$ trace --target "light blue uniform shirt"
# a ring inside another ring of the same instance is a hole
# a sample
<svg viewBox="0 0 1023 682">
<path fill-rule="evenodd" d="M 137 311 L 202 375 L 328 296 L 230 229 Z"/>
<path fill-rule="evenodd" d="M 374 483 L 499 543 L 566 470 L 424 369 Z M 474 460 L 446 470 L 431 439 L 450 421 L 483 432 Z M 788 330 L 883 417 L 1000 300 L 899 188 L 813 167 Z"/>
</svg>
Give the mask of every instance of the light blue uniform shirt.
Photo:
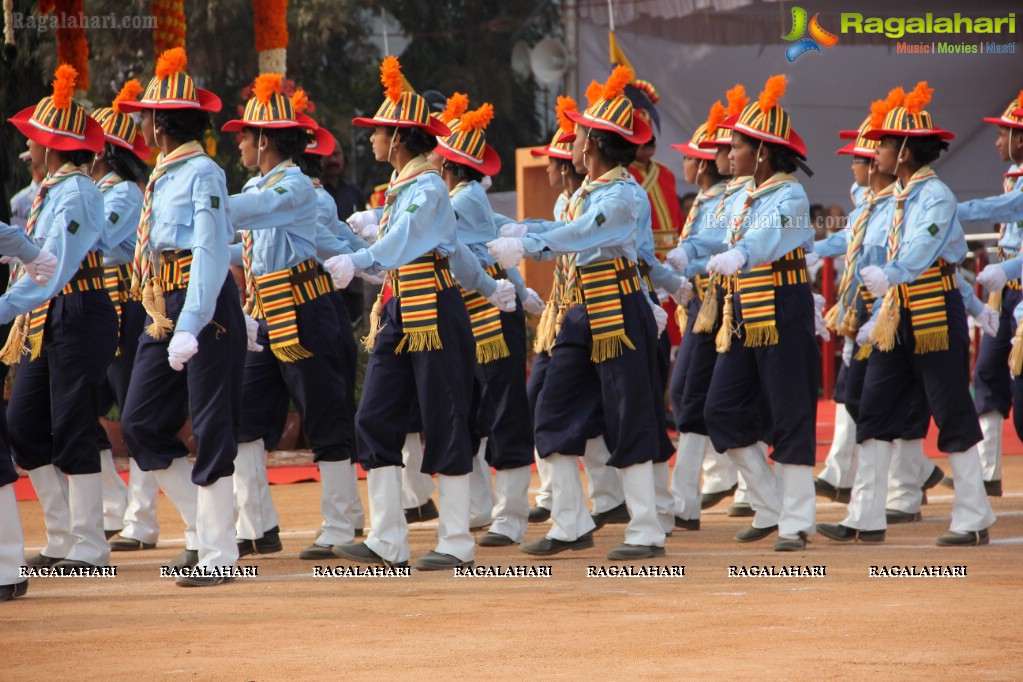
<svg viewBox="0 0 1023 682">
<path fill-rule="evenodd" d="M 0 255 L 13 257 L 19 259 L 23 263 L 34 261 L 38 256 L 41 250 L 28 237 L 22 227 L 9 225 L 0 221 Z"/>
<path fill-rule="evenodd" d="M 331 257 L 340 254 L 351 254 L 359 249 L 366 248 L 370 245 L 364 239 L 353 232 L 346 222 L 339 220 L 335 200 L 325 188 L 319 186 L 315 188 L 317 220 L 316 239 L 317 258 L 321 263 Z"/>
<path fill-rule="evenodd" d="M 956 215 L 957 203 L 953 194 L 943 182 L 934 177 L 912 188 L 905 202 L 902 236 L 895 257 L 883 269 L 891 285 L 910 283 L 915 280 L 940 257 L 949 263 L 958 264 L 964 259 L 967 249 L 964 233 Z"/>
<path fill-rule="evenodd" d="M 537 224 L 538 231 L 534 232 L 531 224 L 529 235 L 522 239 L 526 253 L 535 257 L 549 257 L 557 254 L 577 252 L 577 266 L 582 266 L 623 257 L 637 263 L 638 214 L 636 209 L 639 205 L 633 184 L 620 180 L 599 185 L 585 198 L 581 215 L 576 216 L 571 222 L 557 221 L 542 221 Z"/>
<path fill-rule="evenodd" d="M 476 257 L 483 268 L 493 265 L 496 261 L 486 248 L 486 243 L 500 237 L 497 217 L 491 207 L 485 191 L 477 181 L 468 181 L 465 187 L 451 196 L 452 206 L 456 216 L 458 240 Z M 524 281 L 516 266 L 506 270 L 509 281 L 514 285 L 519 299 L 524 301 L 527 295 Z M 509 220 L 502 216 L 502 225 Z"/>
<path fill-rule="evenodd" d="M 716 197 L 705 200 L 695 218 L 688 237 L 679 244 L 690 258 L 684 274 L 691 279 L 699 275 L 707 275 L 706 264 L 710 257 L 710 253 L 702 253 L 723 244 L 728 230 L 721 229 L 714 233 L 715 228 L 722 228 L 717 223 L 716 212 L 720 203 L 726 200 L 724 192 Z M 711 244 L 706 248 L 692 248 L 692 244 L 710 237 Z M 721 222 L 725 224 L 727 215 L 723 213 Z M 698 250 L 703 255 L 693 256 Z M 726 185 L 728 181 L 723 181 L 718 185 Z M 687 220 L 689 216 L 683 216 Z"/>
<path fill-rule="evenodd" d="M 484 272 L 479 262 L 468 249 L 458 241 L 456 220 L 446 185 L 437 173 L 427 172 L 419 175 L 412 184 L 399 192 L 392 207 L 386 234 L 371 246 L 358 249 L 351 257 L 357 269 L 376 275 L 405 265 L 430 252 L 435 252 L 449 259 L 452 273 L 462 287 L 469 292 L 475 290 L 485 297 L 491 296 L 496 289 L 496 282 Z M 377 208 L 378 221 L 382 216 L 382 208 Z"/>
<path fill-rule="evenodd" d="M 749 272 L 752 268 L 772 262 L 800 246 L 809 251 L 813 248 L 814 231 L 809 218 L 809 203 L 804 189 L 799 182 L 788 182 L 778 189 L 756 199 L 750 208 L 743 223 L 741 236 L 732 248 L 740 251 L 747 257 L 742 272 Z M 741 211 L 744 204 L 732 202 L 733 213 L 729 221 L 736 219 Z"/>
<path fill-rule="evenodd" d="M 850 189 L 850 197 L 854 207 L 857 208 L 861 206 L 865 200 L 868 189 L 866 186 L 861 186 L 854 182 Z"/>
<path fill-rule="evenodd" d="M 82 261 L 90 251 L 101 250 L 104 224 L 102 195 L 88 176 L 75 174 L 65 178 L 49 188 L 34 228 L 34 238 L 43 250 L 49 251 L 58 259 L 59 265 L 54 275 L 46 285 L 40 286 L 26 277 L 20 278 L 0 299 L 0 324 L 4 324 L 57 296 L 77 272 Z"/>
<path fill-rule="evenodd" d="M 170 167 L 156 182 L 153 199 L 150 247 L 155 255 L 163 251 L 190 250 L 193 257 L 184 304 L 174 329 L 196 335 L 212 320 L 217 298 L 227 278 L 230 260 L 229 245 L 234 233 L 228 214 L 228 194 L 224 172 L 209 156 L 201 155 Z M 154 267 L 160 267 L 154 257 Z"/>
<path fill-rule="evenodd" d="M 653 286 L 669 293 L 676 293 L 681 285 L 681 279 L 672 268 L 663 264 L 657 259 L 652 227 L 651 207 L 648 194 L 632 175 L 628 174 L 625 181 L 633 187 L 635 195 L 637 217 L 637 247 L 638 257 L 650 268 L 648 276 Z"/>
<path fill-rule="evenodd" d="M 143 203 L 143 193 L 134 182 L 124 180 L 102 192 L 104 205 L 105 235 L 109 250 L 104 253 L 104 266 L 109 267 L 133 263 L 137 231 Z M 98 188 L 112 172 L 96 183 Z"/>
<path fill-rule="evenodd" d="M 1013 191 L 980 199 L 958 203 L 958 219 L 963 222 L 978 221 L 1006 224 L 997 245 L 1011 256 L 1018 254 L 1023 240 L 1023 176 L 1016 179 Z M 1012 165 L 1010 172 L 1017 170 L 1017 165 Z"/>
<path fill-rule="evenodd" d="M 288 269 L 314 257 L 316 253 L 316 234 L 317 216 L 315 191 L 311 179 L 293 165 L 284 167 L 282 163 L 263 176 L 252 177 L 244 186 L 241 194 L 231 195 L 229 203 L 231 221 L 237 230 L 251 230 L 253 239 L 252 273 L 257 276 Z M 282 171 L 285 176 L 271 186 L 265 186 L 268 180 Z"/>
<path fill-rule="evenodd" d="M 706 263 L 711 256 L 723 252 L 729 248 L 729 228 L 733 211 L 737 213 L 745 199 L 745 188 L 748 182 L 738 186 L 733 192 L 722 194 L 717 200 L 705 205 L 701 212 L 708 209 L 708 213 L 704 218 L 700 231 L 686 239 L 681 244 L 691 262 L 701 262 L 706 273 Z M 734 208 L 737 203 L 739 208 Z"/>
</svg>

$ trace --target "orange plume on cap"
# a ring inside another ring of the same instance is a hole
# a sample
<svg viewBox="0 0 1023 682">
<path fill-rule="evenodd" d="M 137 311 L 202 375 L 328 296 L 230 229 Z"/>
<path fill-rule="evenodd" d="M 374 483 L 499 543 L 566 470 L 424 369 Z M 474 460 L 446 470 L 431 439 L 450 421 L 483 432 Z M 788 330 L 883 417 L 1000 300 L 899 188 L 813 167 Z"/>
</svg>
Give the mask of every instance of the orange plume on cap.
<svg viewBox="0 0 1023 682">
<path fill-rule="evenodd" d="M 882 125 L 887 114 L 895 108 L 902 105 L 906 94 L 900 85 L 890 90 L 885 100 L 876 100 L 872 103 L 870 108 L 871 112 L 870 127 L 874 129 L 879 129 Z"/>
<path fill-rule="evenodd" d="M 297 88 L 291 98 L 291 103 L 293 108 L 296 113 L 303 113 L 308 110 L 310 110 L 311 104 L 312 104 L 306 92 L 303 88 Z"/>
<path fill-rule="evenodd" d="M 713 103 L 709 111 L 705 129 L 708 135 L 711 135 L 715 131 L 726 116 L 726 111 L 719 99 Z"/>
<path fill-rule="evenodd" d="M 576 102 L 573 98 L 559 95 L 557 98 L 556 114 L 559 127 L 563 133 L 570 134 L 574 132 L 575 128 L 575 124 L 565 113 L 569 111 L 578 112 L 578 106 Z"/>
<path fill-rule="evenodd" d="M 188 61 L 184 48 L 180 47 L 176 47 L 163 52 L 160 56 L 157 61 L 155 73 L 157 78 L 165 78 L 182 72 L 186 69 Z"/>
<path fill-rule="evenodd" d="M 784 95 L 786 89 L 787 81 L 785 75 L 776 75 L 769 78 L 766 83 L 763 90 L 760 94 L 758 100 L 758 105 L 762 113 L 766 113 L 771 109 L 776 106 L 780 98 Z"/>
<path fill-rule="evenodd" d="M 485 129 L 494 118 L 494 110 L 492 104 L 488 103 L 484 103 L 480 107 L 473 111 L 466 111 L 460 118 L 459 131 L 481 131 Z"/>
<path fill-rule="evenodd" d="M 469 101 L 467 95 L 455 91 L 447 100 L 445 109 L 438 117 L 446 124 L 459 118 L 467 110 Z"/>
<path fill-rule="evenodd" d="M 280 93 L 282 80 L 282 75 L 278 73 L 265 73 L 257 76 L 253 83 L 253 89 L 254 95 L 258 102 L 263 105 L 267 104 L 272 96 Z"/>
<path fill-rule="evenodd" d="M 624 93 L 625 86 L 632 82 L 635 76 L 633 69 L 624 65 L 618 65 L 613 70 L 607 81 L 603 86 L 602 95 L 602 99 L 609 100 L 616 98 Z"/>
<path fill-rule="evenodd" d="M 749 97 L 746 94 L 744 86 L 740 84 L 737 84 L 725 93 L 728 101 L 727 116 L 739 116 L 749 101 Z"/>
<path fill-rule="evenodd" d="M 926 81 L 920 81 L 912 91 L 906 95 L 904 105 L 909 113 L 914 114 L 919 114 L 930 101 L 933 92 L 933 88 L 929 88 Z"/>
<path fill-rule="evenodd" d="M 601 99 L 603 91 L 603 86 L 595 80 L 592 80 L 586 90 L 585 95 L 589 106 L 592 106 Z"/>
<path fill-rule="evenodd" d="M 396 56 L 390 55 L 383 60 L 380 67 L 381 77 L 381 81 L 384 86 L 386 98 L 392 102 L 397 102 L 401 97 L 403 89 L 403 79 L 400 63 Z"/>
<path fill-rule="evenodd" d="M 68 64 L 60 64 L 56 70 L 53 84 L 53 91 L 52 102 L 54 107 L 58 109 L 66 109 L 70 107 L 75 84 L 78 76 L 78 71 Z"/>
<path fill-rule="evenodd" d="M 121 102 L 128 101 L 135 101 L 143 89 L 139 81 L 134 78 L 126 82 L 113 101 L 112 108 L 117 113 L 122 113 L 120 107 Z"/>
<path fill-rule="evenodd" d="M 1016 100 L 1016 102 L 1019 107 L 1023 107 L 1023 90 L 1021 90 Z"/>
</svg>

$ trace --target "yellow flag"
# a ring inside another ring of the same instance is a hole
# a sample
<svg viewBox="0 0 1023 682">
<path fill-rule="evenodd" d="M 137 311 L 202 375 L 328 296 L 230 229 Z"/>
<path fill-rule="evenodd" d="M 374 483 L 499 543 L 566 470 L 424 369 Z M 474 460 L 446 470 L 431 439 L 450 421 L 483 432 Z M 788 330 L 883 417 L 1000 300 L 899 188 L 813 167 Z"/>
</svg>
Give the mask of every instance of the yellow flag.
<svg viewBox="0 0 1023 682">
<path fill-rule="evenodd" d="M 632 68 L 632 65 L 618 44 L 615 37 L 614 31 L 609 31 L 609 43 L 610 61 L 612 65 L 620 65 Z"/>
</svg>

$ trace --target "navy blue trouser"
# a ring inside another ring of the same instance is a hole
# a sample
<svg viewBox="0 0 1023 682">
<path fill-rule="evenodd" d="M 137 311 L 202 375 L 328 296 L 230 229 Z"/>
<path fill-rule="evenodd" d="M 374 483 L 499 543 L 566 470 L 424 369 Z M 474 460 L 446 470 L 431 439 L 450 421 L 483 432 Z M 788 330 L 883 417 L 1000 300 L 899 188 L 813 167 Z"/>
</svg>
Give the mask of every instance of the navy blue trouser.
<svg viewBox="0 0 1023 682">
<path fill-rule="evenodd" d="M 230 274 L 219 291 L 212 320 L 198 333 L 198 351 L 179 373 L 169 366 L 167 352 L 171 334 L 157 341 L 145 333 L 140 340 L 122 419 L 122 430 L 131 453 L 142 471 L 166 469 L 174 459 L 187 456 L 189 450 L 177 436 L 189 415 L 196 444 L 196 459 L 191 478 L 196 485 L 205 486 L 234 473 L 233 463 L 237 450 L 243 371 L 246 353 L 246 330 L 237 287 Z M 167 317 L 176 320 L 185 301 L 186 289 L 164 293 Z"/>
<path fill-rule="evenodd" d="M 337 341 L 342 332 L 336 316 L 335 307 L 328 296 L 322 296 L 296 307 L 296 319 L 301 345 L 313 356 L 292 362 L 282 362 L 271 352 L 266 320 L 260 320 L 256 341 L 265 348 L 260 352 L 247 352 L 244 368 L 239 443 L 263 439 L 267 448 L 275 445 L 280 433 L 278 426 L 282 403 L 286 410 L 289 396 L 294 400 L 299 413 L 306 442 L 314 452 L 314 461 L 350 461 L 354 454 L 354 436 L 349 415 L 344 360 Z"/>
<path fill-rule="evenodd" d="M 683 333 L 669 385 L 669 393 L 675 425 L 680 433 L 694 433 L 707 436 L 707 429 L 704 417 L 704 407 L 717 356 L 715 338 L 721 321 L 716 322 L 713 332 L 698 334 L 692 331 L 702 303 L 695 295 L 688 303 L 688 321 Z"/>
<path fill-rule="evenodd" d="M 601 404 L 599 398 L 599 382 L 594 371 L 584 374 L 585 379 L 590 383 L 589 390 L 575 410 L 568 411 L 564 416 L 572 421 L 571 425 L 557 434 L 551 432 L 545 434 L 545 438 L 553 439 L 547 446 L 549 452 L 582 456 L 586 440 L 603 435 L 605 429 Z M 547 372 L 552 359 L 548 352 L 535 353 L 527 384 L 527 393 L 534 425 L 534 434 L 536 434 L 535 426 L 538 422 L 537 407 L 540 394 L 545 384 Z"/>
<path fill-rule="evenodd" d="M 106 379 L 101 385 L 99 403 L 101 416 L 107 413 L 112 405 L 116 405 L 119 411 L 123 411 L 139 341 L 145 325 L 146 313 L 141 302 L 130 300 L 122 303 L 121 325 L 119 337 L 118 351 L 107 370 Z M 110 449 L 111 445 L 103 428 L 97 422 L 98 434 L 98 445 L 100 449 Z"/>
<path fill-rule="evenodd" d="M 513 312 L 500 312 L 502 332 L 511 355 L 488 363 L 476 363 L 475 374 L 479 391 L 479 409 L 476 415 L 476 430 L 479 435 L 488 437 L 485 458 L 492 467 L 499 470 L 532 465 L 534 454 L 532 414 L 526 388 L 526 351 L 525 316 L 520 303 Z"/>
<path fill-rule="evenodd" d="M 926 398 L 922 389 L 918 386 L 910 402 L 899 438 L 907 440 L 922 439 L 926 437 L 929 430 L 931 417 Z M 859 422 L 859 411 L 864 381 L 867 369 L 867 360 L 856 360 L 855 356 L 860 347 L 854 345 L 853 357 L 847 370 L 844 397 L 846 408 L 855 424 Z"/>
<path fill-rule="evenodd" d="M 591 401 L 598 398 L 606 428 L 605 440 L 611 454 L 608 464 L 620 468 L 647 461 L 666 462 L 674 451 L 666 433 L 662 386 L 659 379 L 656 324 L 646 295 L 641 292 L 621 296 L 626 333 L 636 350 L 625 348 L 620 356 L 597 363 L 591 361 L 592 337 L 585 305 L 577 305 L 568 310 L 552 353 L 534 414 L 537 449 L 542 458 L 551 454 L 582 455 L 585 447 L 584 427 L 592 417 Z"/>
<path fill-rule="evenodd" d="M 1002 307 L 999 315 L 998 334 L 994 337 L 982 335 L 974 369 L 973 381 L 974 389 L 974 404 L 978 415 L 993 411 L 999 411 L 1004 417 L 1008 417 L 1013 400 L 1013 381 L 1007 369 L 1009 356 L 1016 327 L 1013 312 L 1023 297 L 1019 290 L 1004 287 L 1003 292 Z"/>
<path fill-rule="evenodd" d="M 6 420 L 6 410 L 0 410 L 0 487 L 15 482 L 19 477 L 14 468 Z M 8 337 L 11 328 L 10 324 L 0 325 L 0 338 L 4 339 Z M 0 361 L 0 376 L 6 377 L 8 372 L 8 366 Z"/>
<path fill-rule="evenodd" d="M 739 330 L 732 338 L 729 351 L 718 355 L 706 401 L 704 413 L 709 435 L 717 452 L 754 445 L 764 434 L 773 446 L 771 458 L 783 464 L 814 465 L 816 449 L 816 414 L 820 376 L 820 351 L 815 336 L 813 301 L 809 284 L 797 284 L 775 288 L 775 317 L 778 334 L 778 344 L 749 348 L 745 346 L 745 329 L 741 322 L 741 307 L 735 306 Z M 764 398 L 770 414 L 766 435 L 761 428 Z"/>
<path fill-rule="evenodd" d="M 360 405 L 356 415 L 356 441 L 361 465 L 367 470 L 387 466 L 402 466 L 402 451 L 413 402 L 419 402 L 425 438 L 422 472 L 428 474 L 461 475 L 471 473 L 474 453 L 468 420 L 474 380 L 475 345 L 466 309 L 458 288 L 450 288 L 437 293 L 438 328 L 443 348 L 424 352 L 394 352 L 404 334 L 398 298 L 392 298 L 385 304 L 381 317 L 381 327 L 368 362 Z"/>
<path fill-rule="evenodd" d="M 10 438 L 17 464 L 28 471 L 51 463 L 68 475 L 100 473 L 99 449 L 96 440 L 97 421 L 100 414 L 99 392 L 108 366 L 116 350 L 116 313 L 106 290 L 98 290 L 60 295 L 51 301 L 45 326 L 42 352 L 34 362 L 25 355 L 19 364 L 7 411 Z"/>
<path fill-rule="evenodd" d="M 949 349 L 921 354 L 914 353 L 915 343 L 908 308 L 901 309 L 895 345 L 892 351 L 880 352 L 875 348 L 868 359 L 857 427 L 857 442 L 861 443 L 871 438 L 888 441 L 903 437 L 904 427 L 908 421 L 915 392 L 922 389 L 928 407 L 939 429 L 938 448 L 945 453 L 966 451 L 981 440 L 982 435 L 969 390 L 969 340 L 964 306 L 961 294 L 956 289 L 945 293 L 945 304 L 948 321 Z"/>
</svg>

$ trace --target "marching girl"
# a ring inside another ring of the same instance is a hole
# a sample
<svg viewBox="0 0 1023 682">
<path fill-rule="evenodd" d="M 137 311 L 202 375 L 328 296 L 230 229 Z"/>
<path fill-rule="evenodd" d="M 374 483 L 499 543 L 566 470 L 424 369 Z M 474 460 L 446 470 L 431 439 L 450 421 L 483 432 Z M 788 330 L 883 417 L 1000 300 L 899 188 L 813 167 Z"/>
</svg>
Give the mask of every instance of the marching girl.
<svg viewBox="0 0 1023 682">
<path fill-rule="evenodd" d="M 624 86 L 633 79 L 631 69 L 617 66 L 599 95 L 583 114 L 566 112 L 577 123 L 575 145 L 581 146 L 588 175 L 570 210 L 575 217 L 570 223 L 550 225 L 523 238 L 501 237 L 487 246 L 503 266 L 515 264 L 524 254 L 577 253 L 576 268 L 582 282 L 584 305 L 575 305 L 566 312 L 536 408 L 538 436 L 550 414 L 564 413 L 580 394 L 579 378 L 595 372 L 600 383 L 607 442 L 611 453 L 608 464 L 619 470 L 631 519 L 625 531 L 625 542 L 609 552 L 608 559 L 625 560 L 662 556 L 665 533 L 656 515 L 653 462 L 661 445 L 657 434 L 664 429 L 657 369 L 656 329 L 650 300 L 643 291 L 636 267 L 638 231 L 637 198 L 632 184 L 623 180 L 624 167 L 634 159 L 638 145 L 650 138 L 650 128 L 633 114 L 631 102 L 623 95 Z M 594 522 L 586 512 L 575 456 L 540 449 L 540 454 L 551 461 L 553 486 L 552 528 L 544 539 L 520 546 L 525 553 L 543 555 L 592 547 Z"/>
<path fill-rule="evenodd" d="M 707 270 L 726 278 L 724 309 L 718 340 L 719 353 L 706 401 L 705 414 L 709 435 L 717 451 L 727 451 L 743 474 L 753 508 L 758 512 L 753 524 L 736 535 L 738 542 L 753 542 L 779 531 L 775 551 L 803 550 L 807 535 L 813 534 L 815 513 L 813 479 L 819 352 L 815 339 L 814 301 L 806 273 L 805 249 L 812 248 L 813 234 L 805 192 L 791 172 L 804 167 L 805 145 L 792 129 L 789 115 L 777 104 L 787 85 L 784 75 L 770 78 L 757 101 L 747 105 L 742 114 L 721 124 L 733 128 L 730 158 L 735 176 L 752 175 L 752 182 L 745 188 L 743 204 L 729 217 L 729 250 L 708 260 Z M 761 396 L 771 411 L 768 433 L 777 472 L 771 470 L 758 443 L 763 434 L 757 426 Z"/>
<path fill-rule="evenodd" d="M 694 294 L 685 306 L 678 306 L 682 337 L 672 374 L 669 389 L 672 411 L 679 434 L 678 454 L 672 479 L 672 491 L 674 506 L 674 525 L 685 530 L 699 530 L 701 509 L 700 474 L 706 451 L 712 450 L 703 415 L 705 398 L 717 355 L 714 340 L 715 328 L 695 334 L 694 328 L 709 283 L 706 268 L 707 257 L 689 260 L 683 244 L 698 237 L 714 235 L 715 207 L 723 198 L 728 178 L 722 175 L 714 162 L 715 152 L 700 148 L 699 144 L 715 134 L 726 113 L 720 102 L 715 102 L 711 108 L 706 122 L 698 127 L 689 141 L 671 146 L 684 154 L 683 171 L 687 183 L 698 187 L 699 191 L 685 220 L 679 239 L 679 245 L 666 255 L 668 263 L 682 263 L 680 270 L 691 282 L 695 282 Z M 716 230 L 716 242 L 723 242 L 723 230 Z"/>
<path fill-rule="evenodd" d="M 300 552 L 299 558 L 307 560 L 333 558 L 332 548 L 335 544 L 333 535 L 347 536 L 348 525 L 352 527 L 352 536 L 346 543 L 363 534 L 365 519 L 358 486 L 357 461 L 354 455 L 350 462 L 351 472 L 343 471 L 339 465 L 327 462 L 320 462 L 322 525 L 315 541 Z M 320 181 L 322 173 L 321 159 L 334 153 L 336 141 L 332 134 L 321 126 L 313 132 L 314 140 L 307 147 L 299 162 L 300 169 L 312 180 L 316 195 L 317 223 L 317 259 L 321 264 L 330 257 L 368 247 L 368 243 L 339 218 L 335 200 Z M 347 306 L 341 290 L 334 289 L 329 298 L 334 306 L 340 331 L 337 341 L 343 362 L 345 399 L 348 408 L 346 414 L 346 428 L 354 435 L 355 389 L 358 352 Z M 303 98 L 292 99 L 298 113 L 304 112 Z"/>
<path fill-rule="evenodd" d="M 5 412 L 0 412 L 0 602 L 6 601 L 26 595 L 29 581 L 21 576 L 20 571 L 25 562 L 23 535 L 14 488 L 18 475 L 14 468 L 8 436 Z M 30 240 L 23 229 L 0 223 L 0 253 L 7 259 L 18 258 L 24 266 L 29 280 L 40 285 L 46 285 L 54 273 L 58 264 L 56 257 L 50 252 L 43 251 Z"/>
<path fill-rule="evenodd" d="M 47 166 L 48 173 L 33 204 L 25 232 L 60 262 L 55 275 L 44 287 L 33 282 L 31 265 L 0 299 L 0 325 L 17 318 L 2 354 L 9 365 L 21 357 L 7 412 L 16 464 L 28 471 L 45 513 L 48 541 L 42 552 L 27 560 L 28 565 L 72 567 L 107 566 L 110 552 L 103 530 L 101 465 L 96 438 L 100 386 L 117 347 L 116 312 L 103 284 L 103 253 L 109 249 L 105 240 L 102 195 L 82 168 L 103 146 L 103 130 L 71 97 L 78 72 L 64 64 L 57 69 L 53 93 L 9 120 L 28 138 L 33 162 Z"/>
<path fill-rule="evenodd" d="M 148 315 L 146 331 L 140 339 L 122 418 L 122 429 L 130 450 L 142 470 L 155 472 L 160 486 L 175 505 L 186 524 L 185 551 L 173 563 L 178 566 L 197 566 L 193 575 L 178 577 L 178 586 L 214 586 L 232 579 L 229 570 L 237 561 L 233 481 L 246 342 L 246 325 L 234 280 L 229 271 L 232 229 L 227 216 L 228 195 L 224 173 L 205 153 L 200 141 L 210 122 L 210 112 L 220 111 L 221 102 L 213 93 L 197 88 L 185 70 L 188 60 L 182 48 L 172 48 L 158 57 L 156 73 L 138 102 L 121 102 L 121 111 L 141 111 L 141 126 L 148 146 L 162 149 L 146 188 L 132 267 L 132 294 L 140 295 Z M 197 450 L 194 469 L 187 460 L 188 449 L 176 435 L 190 415 Z"/>
<path fill-rule="evenodd" d="M 896 176 L 893 222 L 888 233 L 887 264 L 866 266 L 858 271 L 867 291 L 884 301 L 875 305 L 874 317 L 860 329 L 859 338 L 873 345 L 867 366 L 857 425 L 860 460 L 854 498 L 862 486 L 864 499 L 875 501 L 863 512 L 865 528 L 823 524 L 818 529 L 832 539 L 844 540 L 870 533 L 883 541 L 885 525 L 882 496 L 873 490 L 888 480 L 872 473 L 888 470 L 889 443 L 905 422 L 913 392 L 922 389 L 939 430 L 938 448 L 947 453 L 957 481 L 950 532 L 938 538 L 938 545 L 965 545 L 988 544 L 988 527 L 996 520 L 984 491 L 977 445 L 982 435 L 969 392 L 969 344 L 962 296 L 956 288 L 955 269 L 966 253 L 966 242 L 955 215 L 956 199 L 927 165 L 936 160 L 954 135 L 935 127 L 925 108 L 932 91 L 924 81 L 905 97 L 904 105 L 891 109 L 880 126 L 864 132 L 864 138 L 878 140 L 876 163 L 879 171 Z"/>
<path fill-rule="evenodd" d="M 526 390 L 525 318 L 522 304 L 510 312 L 502 312 L 485 300 L 479 292 L 462 290 L 476 342 L 476 379 L 479 391 L 475 428 L 481 437 L 485 458 L 486 475 L 482 477 L 489 492 L 489 467 L 496 469 L 495 496 L 490 529 L 479 541 L 479 546 L 505 546 L 522 542 L 528 521 L 528 494 L 533 456 L 532 420 Z M 511 278 L 487 251 L 485 244 L 499 236 L 492 210 L 480 181 L 485 176 L 494 176 L 500 171 L 500 157 L 485 141 L 485 129 L 493 117 L 493 107 L 486 103 L 474 111 L 465 111 L 466 99 L 459 105 L 458 92 L 449 101 L 449 108 L 441 118 L 453 132 L 449 137 L 438 137 L 438 144 L 431 156 L 439 166 L 457 219 L 459 242 L 470 249 L 490 276 L 496 279 Z M 543 305 L 534 291 L 526 290 L 534 310 Z"/>
<path fill-rule="evenodd" d="M 1023 298 L 1018 269 L 1015 265 L 990 264 L 976 279 L 991 292 L 989 301 L 999 314 L 997 337 L 982 340 L 974 369 L 974 400 L 984 438 L 979 445 L 985 488 L 989 496 L 1002 496 L 1001 474 L 1002 436 L 1003 423 L 1012 405 L 1012 379 L 1004 371 L 1010 351 L 1013 332 L 1012 312 Z M 1011 175 L 1023 162 L 1023 116 L 1017 115 L 1023 105 L 1023 92 L 1006 107 L 999 118 L 987 117 L 984 121 L 1000 126 L 996 146 L 1002 161 L 1011 164 L 1004 182 L 1003 194 L 959 203 L 957 213 L 959 221 L 999 222 L 998 259 L 1007 263 L 1018 257 L 1023 235 L 1019 222 L 1023 216 L 1023 179 Z M 1008 276 L 1007 271 L 1016 269 L 1015 277 Z"/>
<path fill-rule="evenodd" d="M 103 195 L 105 230 L 110 249 L 104 256 L 105 284 L 118 316 L 118 350 L 106 373 L 106 379 L 101 390 L 101 410 L 113 404 L 123 411 L 139 338 L 143 332 L 146 314 L 140 301 L 130 297 L 130 271 L 143 198 L 140 188 L 147 180 L 149 151 L 142 133 L 133 119 L 121 109 L 121 102 L 134 101 L 143 90 L 138 81 L 129 80 L 115 98 L 111 107 L 97 109 L 92 115 L 104 130 L 105 144 L 90 168 L 92 178 Z M 104 477 L 104 524 L 107 534 L 117 531 L 109 541 L 113 552 L 155 548 L 159 530 L 156 514 L 157 484 L 154 474 L 139 469 L 134 459 L 130 460 L 130 484 L 126 487 L 115 469 L 111 449 L 101 428 L 102 442 L 101 459 Z"/>
<path fill-rule="evenodd" d="M 376 158 L 395 167 L 384 208 L 379 216 L 380 236 L 371 247 L 330 258 L 324 263 L 338 287 L 345 288 L 357 271 L 387 274 L 393 296 L 384 304 L 378 297 L 365 345 L 372 348 L 356 423 L 356 434 L 361 463 L 368 473 L 372 530 L 365 542 L 334 547 L 335 554 L 352 560 L 393 565 L 408 565 L 409 553 L 406 522 L 401 503 L 401 453 L 414 395 L 422 412 L 426 443 L 421 470 L 438 476 L 440 516 L 437 547 L 416 561 L 417 570 L 440 570 L 473 564 L 474 542 L 469 529 L 469 480 L 473 459 L 469 420 L 475 350 L 468 314 L 453 280 L 449 258 L 458 256 L 457 226 L 446 187 L 426 155 L 436 146 L 436 137 L 450 135 L 448 127 L 430 115 L 424 99 L 412 92 L 403 92 L 399 60 L 389 55 L 380 67 L 386 98 L 373 118 L 354 118 L 356 125 L 376 128 L 371 138 Z M 502 305 L 515 298 L 511 283 L 462 279 L 461 286 L 494 296 L 501 295 Z"/>
</svg>

